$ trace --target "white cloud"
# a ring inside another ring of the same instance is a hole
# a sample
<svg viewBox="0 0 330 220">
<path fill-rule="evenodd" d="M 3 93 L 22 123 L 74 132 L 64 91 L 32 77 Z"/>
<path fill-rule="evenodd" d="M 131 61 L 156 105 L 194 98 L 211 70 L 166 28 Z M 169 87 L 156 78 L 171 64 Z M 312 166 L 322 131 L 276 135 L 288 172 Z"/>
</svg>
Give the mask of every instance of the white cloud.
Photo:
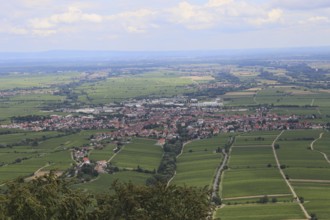
<svg viewBox="0 0 330 220">
<path fill-rule="evenodd" d="M 31 28 L 38 29 L 46 29 L 50 28 L 54 26 L 55 25 L 48 20 L 49 19 L 45 19 L 33 18 L 35 19 L 30 19 L 29 24 L 33 27 Z"/>
<path fill-rule="evenodd" d="M 9 33 L 20 35 L 24 35 L 28 34 L 28 31 L 24 28 L 14 27 L 10 27 L 8 30 Z"/>
<path fill-rule="evenodd" d="M 143 33 L 146 31 L 143 29 L 139 29 L 139 27 L 133 26 L 126 26 L 126 28 L 127 32 L 134 33 Z"/>
<path fill-rule="evenodd" d="M 181 2 L 178 6 L 169 10 L 170 13 L 172 18 L 171 17 L 172 22 L 184 25 L 185 26 L 190 29 L 204 29 L 212 27 L 214 24 L 215 18 L 214 14 L 209 12 L 204 6 L 194 5 L 187 2 Z"/>
<path fill-rule="evenodd" d="M 152 22 L 153 18 L 157 15 L 157 12 L 149 9 L 139 9 L 137 10 L 124 12 L 108 16 L 105 17 L 106 20 L 112 22 L 111 24 L 116 25 L 120 24 L 119 25 L 124 28 L 125 31 L 129 33 L 144 33 L 148 31 L 146 30 L 153 29 L 160 27 Z"/>
<path fill-rule="evenodd" d="M 138 9 L 140 10 L 128 11 L 124 12 L 108 16 L 107 18 L 111 20 L 120 19 L 130 19 L 143 18 L 152 16 L 156 14 L 156 12 L 148 9 Z"/>
<path fill-rule="evenodd" d="M 230 0 L 210 0 L 205 4 L 197 5 L 185 1 L 180 3 L 174 8 L 171 9 L 171 21 L 175 23 L 183 25 L 189 29 L 208 29 L 212 28 L 233 29 L 245 29 L 250 26 L 262 26 L 275 23 L 281 21 L 283 15 L 283 11 L 277 8 L 269 9 L 264 6 L 253 4 L 251 2 Z"/>
<path fill-rule="evenodd" d="M 147 29 L 156 28 L 159 26 L 153 23 L 149 20 L 156 14 L 156 12 L 148 9 L 143 9 L 128 11 L 123 12 L 111 15 L 102 15 L 94 13 L 85 13 L 78 8 L 70 6 L 65 13 L 54 14 L 44 18 L 34 18 L 29 20 L 29 26 L 33 29 L 33 33 L 42 36 L 48 36 L 56 33 L 56 29 L 61 27 L 61 25 L 69 25 L 75 23 L 79 23 L 82 29 L 84 24 L 91 23 L 105 23 L 102 25 L 109 25 L 113 29 L 120 29 L 120 27 L 127 32 L 132 33 L 143 33 L 147 31 Z"/>
<path fill-rule="evenodd" d="M 0 33 L 12 34 L 19 35 L 24 35 L 28 34 L 28 30 L 22 27 L 19 27 L 11 24 L 7 22 L 3 21 L 0 20 Z"/>
<path fill-rule="evenodd" d="M 103 17 L 100 15 L 92 13 L 83 13 L 80 9 L 73 7 L 69 7 L 67 11 L 63 13 L 55 14 L 45 18 L 34 18 L 29 20 L 29 23 L 32 28 L 37 29 L 47 29 L 52 28 L 59 24 L 69 24 L 77 22 L 86 22 L 99 23 L 103 21 Z"/>
<path fill-rule="evenodd" d="M 308 33 L 321 39 L 320 33 L 328 33 L 330 21 L 330 0 L 185 0 L 143 0 L 139 1 L 125 0 L 13 0 L 9 1 L 3 1 L 0 10 L 0 41 L 6 40 L 11 41 L 11 36 L 17 35 L 22 45 L 26 45 L 36 49 L 40 44 L 32 46 L 28 42 L 58 42 L 58 45 L 74 45 L 93 48 L 92 44 L 102 46 L 98 40 L 92 43 L 93 39 L 111 39 L 106 42 L 111 42 L 114 47 L 133 48 L 154 45 L 155 50 L 158 46 L 164 48 L 185 45 L 193 45 L 200 44 L 200 49 L 205 45 L 210 45 L 209 40 L 213 37 L 216 46 L 223 42 L 225 47 L 229 46 L 226 42 L 232 42 L 231 36 L 237 35 L 237 39 L 245 38 L 251 41 L 260 37 L 260 41 L 268 39 L 269 35 L 263 33 L 278 33 L 282 38 L 275 39 L 285 43 L 290 42 L 283 37 L 292 35 L 292 40 L 300 37 L 295 33 Z M 146 45 L 142 45 L 141 41 L 147 41 Z M 236 45 L 241 45 L 239 39 Z M 50 47 L 46 43 L 44 47 Z M 323 34 L 324 38 L 329 35 Z M 311 42 L 306 40 L 307 44 Z"/>
<path fill-rule="evenodd" d="M 268 12 L 266 17 L 262 18 L 259 18 L 251 20 L 251 23 L 257 25 L 261 25 L 269 23 L 275 23 L 281 20 L 281 19 L 283 15 L 283 11 L 279 9 L 272 9 L 272 10 Z"/>
<path fill-rule="evenodd" d="M 43 37 L 48 37 L 48 36 L 56 34 L 58 32 L 55 30 L 34 30 L 33 29 L 32 34 L 35 35 Z"/>
<path fill-rule="evenodd" d="M 59 14 L 55 14 L 46 19 L 52 23 L 71 23 L 83 21 L 88 22 L 93 22 L 97 23 L 102 22 L 103 19 L 101 15 L 96 14 L 92 13 L 83 13 L 79 8 L 73 7 L 69 7 L 67 12 Z"/>
<path fill-rule="evenodd" d="M 229 4 L 233 2 L 233 0 L 209 0 L 206 5 L 209 7 L 218 7 Z"/>
</svg>

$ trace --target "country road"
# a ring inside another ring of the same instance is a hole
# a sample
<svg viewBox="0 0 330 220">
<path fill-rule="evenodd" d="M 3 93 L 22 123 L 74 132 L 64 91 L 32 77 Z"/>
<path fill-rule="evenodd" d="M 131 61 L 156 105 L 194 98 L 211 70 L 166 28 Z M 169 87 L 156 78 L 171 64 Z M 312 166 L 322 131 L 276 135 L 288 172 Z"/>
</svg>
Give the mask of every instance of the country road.
<svg viewBox="0 0 330 220">
<path fill-rule="evenodd" d="M 311 142 L 310 146 L 311 150 L 315 151 L 314 150 L 314 143 L 320 139 L 321 139 L 324 133 L 323 132 L 321 133 L 320 134 L 319 138 L 318 138 Z"/>
<path fill-rule="evenodd" d="M 274 140 L 272 144 L 273 153 L 276 161 L 277 166 L 282 177 L 285 181 L 291 192 L 294 198 L 299 205 L 307 220 L 311 218 L 307 211 L 303 205 L 300 201 L 294 189 L 291 184 L 287 179 L 283 171 L 280 167 L 280 162 L 279 162 L 275 147 L 275 144 L 278 139 L 284 132 L 284 129 Z"/>
<path fill-rule="evenodd" d="M 312 151 L 314 151 L 318 152 L 323 155 L 325 159 L 327 162 L 328 163 L 330 164 L 330 161 L 326 153 L 325 153 L 321 151 L 317 150 L 314 149 L 314 143 L 318 140 L 322 138 L 324 133 L 322 132 L 319 137 L 320 138 L 315 139 L 311 144 L 310 147 Z"/>
<path fill-rule="evenodd" d="M 112 159 L 119 153 L 124 149 L 125 145 L 123 145 L 119 151 L 114 154 L 111 158 L 109 158 L 108 162 L 107 160 L 108 163 L 111 162 Z"/>
<path fill-rule="evenodd" d="M 228 155 L 225 151 L 225 149 L 222 149 L 222 153 L 224 156 L 224 158 L 222 162 L 217 171 L 217 173 L 214 180 L 213 184 L 212 193 L 212 198 L 217 197 L 217 193 L 220 180 L 220 178 L 225 166 L 227 163 L 228 159 Z"/>
</svg>

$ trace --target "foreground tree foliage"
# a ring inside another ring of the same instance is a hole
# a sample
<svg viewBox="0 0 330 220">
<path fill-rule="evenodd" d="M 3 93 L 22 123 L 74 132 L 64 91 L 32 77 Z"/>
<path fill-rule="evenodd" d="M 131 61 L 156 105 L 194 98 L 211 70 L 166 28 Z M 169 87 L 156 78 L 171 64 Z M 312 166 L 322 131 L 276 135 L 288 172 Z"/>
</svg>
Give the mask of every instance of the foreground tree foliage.
<svg viewBox="0 0 330 220">
<path fill-rule="evenodd" d="M 65 219 L 86 219 L 86 212 L 92 201 L 90 197 L 80 191 L 75 191 L 71 189 L 66 181 L 57 178 L 52 172 L 51 174 L 31 181 L 26 183 L 23 179 L 18 180 L 15 182 L 8 184 L 8 188 L 3 196 L 1 208 L 1 213 L 9 219 Z"/>
<path fill-rule="evenodd" d="M 108 193 L 96 195 L 92 195 L 79 190 L 74 190 L 70 188 L 70 184 L 65 180 L 57 178 L 51 172 L 51 174 L 26 183 L 22 179 L 9 184 L 4 194 L 0 194 L 0 219 L 80 219 L 140 219 L 146 220 L 151 219 L 169 220 L 172 219 L 206 219 L 209 214 L 211 207 L 209 201 L 209 191 L 205 188 L 197 188 L 182 186 L 167 186 L 163 184 L 157 184 L 153 186 L 138 186 L 131 183 L 123 183 L 115 182 Z"/>
</svg>

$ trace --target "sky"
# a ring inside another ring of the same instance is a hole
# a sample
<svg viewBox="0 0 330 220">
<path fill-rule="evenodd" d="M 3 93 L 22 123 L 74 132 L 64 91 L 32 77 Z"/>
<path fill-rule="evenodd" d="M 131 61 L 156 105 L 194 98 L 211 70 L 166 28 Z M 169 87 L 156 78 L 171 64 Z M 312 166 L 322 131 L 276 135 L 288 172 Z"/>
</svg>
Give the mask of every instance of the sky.
<svg viewBox="0 0 330 220">
<path fill-rule="evenodd" d="M 275 48 L 298 47 L 330 46 L 330 0 L 188 0 L 184 1 L 168 0 L 14 0 L 6 1 L 2 0 L 0 10 L 0 52 L 6 52 L 10 51 L 23 52 L 53 50 L 110 50 L 133 51 L 199 50 L 240 49 L 257 48 Z"/>
</svg>

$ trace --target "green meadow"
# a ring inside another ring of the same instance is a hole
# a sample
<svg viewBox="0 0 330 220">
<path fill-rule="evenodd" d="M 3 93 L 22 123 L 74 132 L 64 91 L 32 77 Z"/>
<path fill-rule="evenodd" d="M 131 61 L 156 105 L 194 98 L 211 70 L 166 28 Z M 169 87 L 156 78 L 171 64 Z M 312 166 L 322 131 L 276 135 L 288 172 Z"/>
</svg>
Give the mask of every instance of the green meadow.
<svg viewBox="0 0 330 220">
<path fill-rule="evenodd" d="M 161 147 L 157 145 L 155 140 L 146 139 L 138 138 L 134 138 L 131 143 L 124 145 L 122 149 L 111 162 L 114 165 L 120 168 L 135 169 L 139 166 L 140 168 L 152 171 L 155 169 L 157 170 L 162 157 L 163 151 Z"/>
</svg>

